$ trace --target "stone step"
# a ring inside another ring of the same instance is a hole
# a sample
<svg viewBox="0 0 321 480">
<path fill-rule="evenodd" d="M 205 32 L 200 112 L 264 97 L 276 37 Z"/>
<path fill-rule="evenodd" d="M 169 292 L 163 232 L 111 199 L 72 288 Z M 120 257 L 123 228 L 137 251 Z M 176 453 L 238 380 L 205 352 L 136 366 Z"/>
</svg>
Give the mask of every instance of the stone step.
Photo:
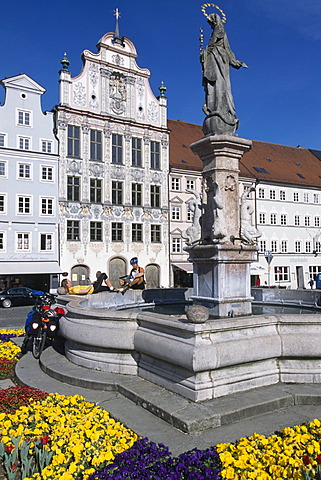
<svg viewBox="0 0 321 480">
<path fill-rule="evenodd" d="M 40 366 L 43 374 L 62 383 L 93 391 L 117 393 L 178 429 L 186 433 L 202 432 L 207 429 L 232 424 L 239 421 L 285 408 L 300 404 L 312 404 L 317 405 L 321 400 L 321 394 L 311 395 L 311 385 L 307 390 L 308 394 L 304 394 L 304 386 L 286 386 L 279 384 L 273 386 L 257 388 L 250 391 L 235 394 L 199 403 L 193 402 L 160 386 L 154 384 L 137 376 L 114 374 L 85 368 L 72 363 L 63 355 L 63 345 L 58 342 L 55 348 L 47 348 L 43 353 L 40 360 Z M 22 363 L 21 368 L 17 368 L 17 376 L 22 368 Z"/>
<path fill-rule="evenodd" d="M 200 404 L 196 404 L 141 379 L 136 377 L 109 374 L 86 369 L 69 363 L 62 354 L 50 347 L 43 352 L 41 359 L 42 367 L 69 382 L 63 382 L 44 372 L 40 367 L 40 363 L 28 352 L 16 365 L 16 375 L 18 384 L 32 386 L 51 393 L 56 392 L 65 395 L 80 395 L 90 402 L 96 403 L 109 412 L 111 416 L 133 430 L 140 436 L 146 436 L 154 442 L 166 444 L 175 456 L 194 447 L 203 448 L 222 442 L 233 442 L 242 436 L 251 435 L 254 431 L 267 435 L 271 434 L 276 430 L 320 418 L 321 390 L 319 385 L 279 385 L 258 388 L 252 391 L 221 398 Z M 94 384 L 99 380 L 101 385 L 103 380 L 105 376 L 105 390 L 85 388 L 85 385 Z M 71 369 L 67 373 L 67 366 Z"/>
</svg>

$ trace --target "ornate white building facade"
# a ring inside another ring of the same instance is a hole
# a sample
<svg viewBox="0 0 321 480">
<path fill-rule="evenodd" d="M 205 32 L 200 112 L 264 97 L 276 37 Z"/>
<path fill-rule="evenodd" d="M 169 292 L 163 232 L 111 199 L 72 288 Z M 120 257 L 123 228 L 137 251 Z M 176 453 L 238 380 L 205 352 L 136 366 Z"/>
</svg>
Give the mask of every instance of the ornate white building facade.
<svg viewBox="0 0 321 480">
<path fill-rule="evenodd" d="M 137 66 L 136 60 L 137 54 L 133 43 L 126 37 L 119 38 L 114 33 L 107 33 L 97 42 L 98 54 L 86 50 L 82 53 L 83 68 L 80 74 L 73 78 L 68 70 L 69 63 L 66 57 L 61 62 L 63 67 L 60 73 L 60 99 L 56 111 L 56 127 L 60 150 L 59 206 L 60 210 L 60 265 L 74 283 L 85 283 L 89 277 L 93 281 L 97 270 L 106 271 L 116 287 L 119 276 L 130 271 L 129 259 L 136 256 L 146 271 L 147 287 L 169 286 L 168 201 L 169 137 L 167 125 L 167 101 L 162 86 L 160 96 L 156 98 L 150 88 L 149 81 L 150 72 Z"/>
</svg>

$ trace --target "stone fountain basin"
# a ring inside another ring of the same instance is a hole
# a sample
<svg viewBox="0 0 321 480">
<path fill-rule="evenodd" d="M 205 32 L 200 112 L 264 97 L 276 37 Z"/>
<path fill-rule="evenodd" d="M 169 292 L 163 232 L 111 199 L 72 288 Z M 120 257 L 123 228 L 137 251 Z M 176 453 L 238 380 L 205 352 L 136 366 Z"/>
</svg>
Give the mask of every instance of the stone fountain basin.
<svg viewBox="0 0 321 480">
<path fill-rule="evenodd" d="M 66 338 L 65 353 L 71 362 L 88 368 L 112 373 L 138 375 L 144 378 L 196 402 L 217 398 L 222 396 L 278 383 L 321 383 L 321 347 L 320 342 L 321 320 L 318 315 L 297 315 L 246 316 L 237 318 L 211 319 L 201 325 L 189 323 L 186 316 L 171 316 L 135 310 L 115 310 L 104 307 L 104 301 L 109 306 L 112 296 L 119 294 L 102 293 L 97 295 L 74 298 L 67 305 L 68 314 L 61 319 L 60 333 Z M 132 305 L 136 299 L 139 305 L 141 292 L 128 292 L 122 297 L 124 304 Z M 127 297 L 127 293 L 133 294 L 136 298 Z"/>
</svg>

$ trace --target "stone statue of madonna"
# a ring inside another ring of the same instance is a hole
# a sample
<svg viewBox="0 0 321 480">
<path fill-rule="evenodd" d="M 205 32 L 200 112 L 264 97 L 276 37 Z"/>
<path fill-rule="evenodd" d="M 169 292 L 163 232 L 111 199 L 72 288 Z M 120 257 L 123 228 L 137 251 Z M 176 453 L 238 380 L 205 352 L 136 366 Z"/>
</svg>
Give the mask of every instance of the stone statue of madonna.
<svg viewBox="0 0 321 480">
<path fill-rule="evenodd" d="M 207 48 L 201 51 L 201 61 L 203 73 L 203 84 L 205 91 L 205 103 L 202 109 L 206 115 L 203 125 L 203 131 L 205 136 L 219 134 L 233 135 L 238 127 L 239 120 L 236 115 L 231 89 L 230 78 L 230 66 L 237 69 L 248 66 L 241 61 L 237 60 L 230 47 L 228 40 L 220 15 L 216 13 L 207 15 L 208 22 L 211 26 L 213 30 Z"/>
</svg>

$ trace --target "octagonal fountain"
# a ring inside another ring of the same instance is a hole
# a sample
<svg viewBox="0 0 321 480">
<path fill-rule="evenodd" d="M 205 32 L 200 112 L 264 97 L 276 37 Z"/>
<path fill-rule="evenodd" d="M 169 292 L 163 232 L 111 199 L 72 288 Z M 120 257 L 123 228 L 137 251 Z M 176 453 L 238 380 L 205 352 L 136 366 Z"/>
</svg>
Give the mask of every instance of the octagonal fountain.
<svg viewBox="0 0 321 480">
<path fill-rule="evenodd" d="M 320 316 L 312 314 L 300 315 L 255 315 L 221 319 L 204 317 L 196 320 L 204 323 L 193 323 L 184 315 L 174 316 L 120 308 L 129 304 L 141 306 L 143 301 L 141 292 L 129 291 L 128 297 L 106 292 L 90 296 L 68 299 L 66 316 L 61 320 L 61 332 L 65 340 L 65 355 L 71 362 L 91 369 L 126 375 L 137 375 L 195 402 L 199 402 L 254 388 L 279 383 L 321 383 L 321 367 L 320 363 L 321 349 L 320 343 L 321 323 Z M 60 297 L 60 301 L 67 301 L 67 297 Z"/>
</svg>

